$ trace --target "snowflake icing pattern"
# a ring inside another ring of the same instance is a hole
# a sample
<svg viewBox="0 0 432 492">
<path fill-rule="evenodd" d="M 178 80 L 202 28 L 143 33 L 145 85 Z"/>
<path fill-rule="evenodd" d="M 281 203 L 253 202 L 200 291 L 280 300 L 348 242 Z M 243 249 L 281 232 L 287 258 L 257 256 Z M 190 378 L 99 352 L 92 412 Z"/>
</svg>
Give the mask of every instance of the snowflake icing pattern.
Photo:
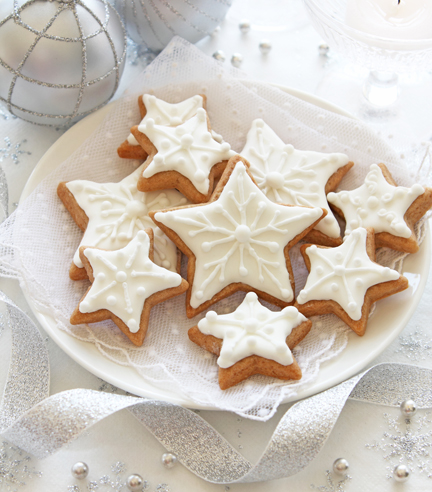
<svg viewBox="0 0 432 492">
<path fill-rule="evenodd" d="M 407 335 L 403 335 L 399 336 L 399 342 L 400 346 L 395 352 L 402 354 L 407 358 L 416 362 L 432 357 L 432 339 L 428 337 L 420 330 L 416 329 L 415 331 Z"/>
<path fill-rule="evenodd" d="M 326 479 L 327 485 L 323 486 L 318 486 L 318 487 L 311 483 L 311 489 L 316 490 L 320 492 L 345 492 L 345 485 L 353 478 L 349 475 L 345 475 L 342 479 L 335 483 L 332 476 L 330 470 L 326 470 Z"/>
<path fill-rule="evenodd" d="M 14 164 L 19 164 L 19 155 L 31 155 L 31 152 L 26 151 L 21 149 L 20 147 L 28 141 L 25 139 L 18 143 L 14 145 L 9 137 L 5 137 L 4 140 L 6 144 L 6 147 L 0 149 L 0 162 L 4 162 L 6 159 L 10 158 Z"/>
</svg>

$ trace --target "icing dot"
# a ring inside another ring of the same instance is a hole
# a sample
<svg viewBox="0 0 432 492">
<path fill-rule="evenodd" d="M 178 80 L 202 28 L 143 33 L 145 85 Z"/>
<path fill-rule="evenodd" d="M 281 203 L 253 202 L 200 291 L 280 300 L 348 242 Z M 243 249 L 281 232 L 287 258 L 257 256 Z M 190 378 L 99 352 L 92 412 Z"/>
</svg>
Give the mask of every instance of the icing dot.
<svg viewBox="0 0 432 492">
<path fill-rule="evenodd" d="M 249 338 L 248 338 L 247 342 L 248 346 L 252 348 L 256 346 L 257 342 L 255 338 L 256 337 L 251 337 Z"/>
<path fill-rule="evenodd" d="M 287 289 L 281 289 L 281 295 L 283 299 L 287 299 L 290 298 L 290 291 Z"/>
<path fill-rule="evenodd" d="M 177 116 L 170 118 L 170 122 L 172 126 L 177 126 L 181 124 L 182 122 L 181 118 Z"/>
<path fill-rule="evenodd" d="M 207 132 L 202 135 L 202 140 L 204 143 L 208 143 L 212 140 L 212 136 L 210 132 Z"/>
<path fill-rule="evenodd" d="M 274 328 L 270 326 L 266 326 L 264 330 L 267 334 L 271 334 L 274 333 Z"/>
<path fill-rule="evenodd" d="M 215 322 L 217 319 L 217 313 L 214 311 L 208 311 L 206 315 L 206 319 L 210 322 Z M 197 295 L 196 295 L 197 298 L 199 296 Z M 198 292 L 196 293 L 198 294 Z"/>
<path fill-rule="evenodd" d="M 307 291 L 303 290 L 299 293 L 298 299 L 302 302 L 306 302 L 308 296 Z"/>
<path fill-rule="evenodd" d="M 414 184 L 410 191 L 411 192 L 417 195 L 419 194 L 423 194 L 424 193 L 424 189 L 420 184 L 416 183 L 417 184 Z"/>
<path fill-rule="evenodd" d="M 129 218 L 138 216 L 142 216 L 147 214 L 147 209 L 146 205 L 142 202 L 138 200 L 132 200 L 127 203 L 127 204 L 125 208 L 125 213 L 127 214 Z"/>
<path fill-rule="evenodd" d="M 145 287 L 141 286 L 137 288 L 137 294 L 141 296 L 144 296 L 146 291 Z"/>
<path fill-rule="evenodd" d="M 244 266 L 240 266 L 242 267 L 239 267 L 239 271 L 240 275 L 244 277 L 248 275 L 248 271 Z"/>
<path fill-rule="evenodd" d="M 162 266 L 167 269 L 169 269 L 171 267 L 171 263 L 167 260 L 163 260 L 162 262 Z"/>
<path fill-rule="evenodd" d="M 204 163 L 208 162 L 209 158 L 209 155 L 206 153 L 202 153 L 204 154 L 201 154 L 200 158 L 203 163 Z"/>
<path fill-rule="evenodd" d="M 393 195 L 389 193 L 386 193 L 386 194 L 382 196 L 382 200 L 385 204 L 386 203 L 392 200 L 393 199 Z"/>
<path fill-rule="evenodd" d="M 243 325 L 246 330 L 251 333 L 255 333 L 259 326 L 258 320 L 257 320 L 254 318 L 249 318 L 245 320 L 244 319 Z"/>
<path fill-rule="evenodd" d="M 295 319 L 297 317 L 298 313 L 297 309 L 293 306 L 289 306 L 285 308 L 284 308 L 283 312 L 291 319 Z"/>
<path fill-rule="evenodd" d="M 373 209 L 377 208 L 379 206 L 379 202 L 378 198 L 377 198 L 373 196 L 368 198 L 367 203 L 368 208 Z"/>
<path fill-rule="evenodd" d="M 97 274 L 96 279 L 99 281 L 104 281 L 106 277 L 107 276 L 103 273 L 101 272 Z"/>
<path fill-rule="evenodd" d="M 116 273 L 116 277 L 115 277 L 118 282 L 122 282 L 126 281 L 127 277 L 127 274 L 123 271 L 119 271 Z"/>
<path fill-rule="evenodd" d="M 234 235 L 237 241 L 241 243 L 245 243 L 249 242 L 251 236 L 251 232 L 249 227 L 243 224 L 238 226 L 237 225 Z"/>
<path fill-rule="evenodd" d="M 355 286 L 360 288 L 361 287 L 363 286 L 363 280 L 361 278 L 357 278 L 356 280 L 355 278 Z"/>
<path fill-rule="evenodd" d="M 278 189 L 282 188 L 284 184 L 284 178 L 282 174 L 274 171 L 275 172 L 270 172 L 266 177 L 264 182 L 266 186 L 269 186 L 273 188 Z"/>
<path fill-rule="evenodd" d="M 316 182 L 312 182 L 310 185 L 310 190 L 313 192 L 315 192 L 319 190 L 319 184 Z"/>
<path fill-rule="evenodd" d="M 170 141 L 167 139 L 163 139 L 160 144 L 162 149 L 166 150 L 170 148 Z"/>
<path fill-rule="evenodd" d="M 177 126 L 175 129 L 175 133 L 179 136 L 184 135 L 186 131 L 183 126 Z"/>
<path fill-rule="evenodd" d="M 404 224 L 400 223 L 398 223 L 395 227 L 396 232 L 399 234 L 403 234 L 405 232 L 405 228 Z"/>
<path fill-rule="evenodd" d="M 319 266 L 316 269 L 316 273 L 321 276 L 322 274 L 323 276 L 324 271 L 323 267 Z"/>
<path fill-rule="evenodd" d="M 355 311 L 357 307 L 357 303 L 356 303 L 352 301 L 348 305 L 348 310 L 351 312 Z"/>
<path fill-rule="evenodd" d="M 223 206 L 219 203 L 217 203 L 214 207 L 214 211 L 217 213 L 222 213 L 224 211 Z"/>
<path fill-rule="evenodd" d="M 142 230 L 137 233 L 137 237 L 140 241 L 144 241 L 146 239 L 147 235 L 144 231 L 143 232 Z"/>
<path fill-rule="evenodd" d="M 340 199 L 342 203 L 345 203 L 349 201 L 349 197 L 348 193 L 344 193 L 340 194 Z"/>
<path fill-rule="evenodd" d="M 154 160 L 155 164 L 160 165 L 162 165 L 164 161 L 163 156 L 159 154 L 157 154 L 154 156 Z"/>
<path fill-rule="evenodd" d="M 343 254 L 341 252 L 337 252 L 335 256 L 335 259 L 340 262 L 341 261 L 343 260 Z"/>
<path fill-rule="evenodd" d="M 197 116 L 200 121 L 205 121 L 206 119 L 206 112 L 203 108 L 199 108 L 197 111 Z"/>
<path fill-rule="evenodd" d="M 209 252 L 211 248 L 211 243 L 209 242 L 206 242 L 202 243 L 201 247 L 204 252 Z"/>
<path fill-rule="evenodd" d="M 298 180 L 293 180 L 292 183 L 293 186 L 298 189 L 302 189 L 304 187 L 304 183 L 301 180 L 297 179 Z"/>
<path fill-rule="evenodd" d="M 125 255 L 123 251 L 117 251 L 117 254 L 116 255 L 118 259 L 123 259 Z"/>
<path fill-rule="evenodd" d="M 270 242 L 269 244 L 269 248 L 271 253 L 276 253 L 279 249 L 279 244 L 276 242 Z"/>
<path fill-rule="evenodd" d="M 255 126 L 258 128 L 263 128 L 264 126 L 264 121 L 262 119 L 259 119 L 255 120 Z"/>
<path fill-rule="evenodd" d="M 136 320 L 134 319 L 130 319 L 129 321 L 128 319 L 127 325 L 130 330 L 130 331 L 134 333 L 138 331 L 138 324 Z"/>
<path fill-rule="evenodd" d="M 150 130 L 154 128 L 155 121 L 153 120 L 155 119 L 150 118 L 146 121 L 145 128 L 146 126 L 146 130 Z"/>
<path fill-rule="evenodd" d="M 177 160 L 177 164 L 180 166 L 184 166 L 186 164 L 186 160 L 182 157 L 179 157 Z"/>
<path fill-rule="evenodd" d="M 386 217 L 386 219 L 390 224 L 394 219 L 395 218 L 394 214 L 390 213 L 388 213 Z"/>
<path fill-rule="evenodd" d="M 351 220 L 349 224 L 351 229 L 355 229 L 355 228 L 359 227 L 359 223 L 358 221 L 354 219 L 355 220 Z"/>
<path fill-rule="evenodd" d="M 365 218 L 369 215 L 368 214 L 367 210 L 363 209 L 360 209 L 358 213 L 361 218 Z"/>
<path fill-rule="evenodd" d="M 254 292 L 250 292 L 246 295 L 245 299 L 246 298 L 248 302 L 253 302 L 257 300 L 258 298 L 257 294 Z"/>
<path fill-rule="evenodd" d="M 289 144 L 287 144 L 286 146 L 285 144 L 284 151 L 288 154 L 292 154 L 294 152 L 294 148 L 293 145 Z"/>
<path fill-rule="evenodd" d="M 181 144 L 183 148 L 190 148 L 193 143 L 193 136 L 190 134 L 183 134 L 181 138 Z"/>
<path fill-rule="evenodd" d="M 101 209 L 104 210 L 111 208 L 112 208 L 112 203 L 108 201 L 103 201 L 101 205 Z"/>
<path fill-rule="evenodd" d="M 227 152 L 231 150 L 231 147 L 229 143 L 225 142 L 223 142 L 220 147 L 222 152 Z"/>
<path fill-rule="evenodd" d="M 90 308 L 90 303 L 87 301 L 82 301 L 79 306 L 79 308 L 80 312 L 85 313 L 89 312 Z"/>
<path fill-rule="evenodd" d="M 354 261 L 354 266 L 356 267 L 360 267 L 362 263 L 361 259 L 359 258 L 355 258 Z"/>
<path fill-rule="evenodd" d="M 339 288 L 338 284 L 334 283 L 331 284 L 331 289 L 333 292 L 337 292 L 339 289 Z"/>
<path fill-rule="evenodd" d="M 205 174 L 202 170 L 197 170 L 194 176 L 194 177 L 197 182 L 201 183 L 206 179 L 206 175 Z"/>
<path fill-rule="evenodd" d="M 115 296 L 112 295 L 107 297 L 106 301 L 108 305 L 113 306 L 116 304 L 117 300 Z"/>
</svg>

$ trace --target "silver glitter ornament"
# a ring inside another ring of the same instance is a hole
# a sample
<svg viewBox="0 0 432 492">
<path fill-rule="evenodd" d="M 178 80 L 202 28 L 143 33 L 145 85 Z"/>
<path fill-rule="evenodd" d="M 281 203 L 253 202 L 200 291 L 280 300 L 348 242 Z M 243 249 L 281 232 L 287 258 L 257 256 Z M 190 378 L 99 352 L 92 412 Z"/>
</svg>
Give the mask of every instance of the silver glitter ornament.
<svg viewBox="0 0 432 492">
<path fill-rule="evenodd" d="M 249 20 L 242 20 L 239 24 L 239 28 L 242 33 L 245 34 L 249 32 L 251 28 L 251 24 L 250 24 Z"/>
<path fill-rule="evenodd" d="M 334 461 L 333 466 L 333 472 L 339 475 L 343 475 L 348 471 L 349 467 L 349 463 L 346 459 L 342 458 L 339 458 Z"/>
<path fill-rule="evenodd" d="M 138 474 L 133 474 L 129 476 L 128 475 L 126 482 L 127 487 L 130 491 L 134 492 L 138 492 L 143 490 L 144 482 L 143 478 Z"/>
<path fill-rule="evenodd" d="M 413 400 L 410 399 L 403 401 L 400 406 L 400 410 L 403 416 L 408 419 L 415 415 L 415 414 L 417 410 L 417 406 L 416 404 Z"/>
<path fill-rule="evenodd" d="M 408 467 L 406 465 L 400 464 L 395 467 L 393 471 L 393 475 L 394 479 L 398 482 L 403 482 L 407 481 L 410 475 L 410 471 Z"/>
<path fill-rule="evenodd" d="M 71 471 L 73 477 L 77 479 L 81 480 L 87 477 L 89 472 L 89 468 L 87 464 L 83 462 L 77 462 L 72 466 Z"/>
<path fill-rule="evenodd" d="M 74 122 L 104 105 L 115 93 L 123 70 L 126 51 L 126 41 L 125 32 L 118 14 L 106 0 L 71 0 L 67 1 L 29 0 L 24 3 L 14 0 L 12 12 L 0 22 L 0 100 L 4 102 L 11 113 L 30 122 L 47 125 L 64 126 Z"/>
<path fill-rule="evenodd" d="M 178 35 L 190 42 L 195 43 L 204 37 L 212 34 L 214 30 L 223 20 L 231 4 L 232 0 L 146 0 L 110 0 L 122 17 L 129 37 L 138 44 L 144 43 L 150 50 L 158 52 L 168 44 L 174 36 Z"/>
<path fill-rule="evenodd" d="M 318 50 L 319 51 L 319 55 L 324 56 L 326 56 L 328 54 L 329 50 L 330 49 L 328 45 L 324 43 L 323 43 L 319 45 Z"/>
<path fill-rule="evenodd" d="M 221 50 L 216 50 L 218 51 L 214 52 L 212 56 L 213 56 L 217 61 L 224 62 L 226 58 L 225 53 Z"/>
<path fill-rule="evenodd" d="M 267 39 L 263 39 L 259 44 L 259 49 L 263 55 L 264 55 L 268 54 L 271 50 L 272 49 L 272 45 L 270 41 Z"/>
<path fill-rule="evenodd" d="M 175 454 L 171 453 L 164 453 L 162 456 L 162 464 L 167 468 L 173 468 L 177 461 L 177 458 Z"/>
<path fill-rule="evenodd" d="M 231 58 L 231 63 L 234 67 L 239 68 L 241 65 L 243 60 L 243 56 L 239 53 L 234 53 Z"/>
</svg>

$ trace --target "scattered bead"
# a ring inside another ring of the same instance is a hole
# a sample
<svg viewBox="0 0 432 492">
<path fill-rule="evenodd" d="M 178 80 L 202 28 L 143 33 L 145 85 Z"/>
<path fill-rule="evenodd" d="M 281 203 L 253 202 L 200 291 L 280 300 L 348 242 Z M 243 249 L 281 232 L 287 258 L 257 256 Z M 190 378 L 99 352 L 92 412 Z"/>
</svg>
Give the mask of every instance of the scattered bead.
<svg viewBox="0 0 432 492">
<path fill-rule="evenodd" d="M 259 48 L 262 54 L 264 55 L 268 54 L 271 50 L 272 49 L 272 45 L 270 41 L 267 39 L 262 39 L 259 44 Z"/>
<path fill-rule="evenodd" d="M 327 44 L 323 43 L 321 44 L 320 44 L 318 48 L 319 54 L 321 56 L 327 56 L 330 48 L 329 47 Z"/>
<path fill-rule="evenodd" d="M 346 459 L 342 458 L 339 458 L 334 461 L 333 466 L 333 472 L 339 475 L 343 475 L 348 471 L 349 467 L 349 463 Z"/>
<path fill-rule="evenodd" d="M 171 468 L 175 465 L 177 461 L 177 456 L 172 453 L 164 453 L 162 456 L 162 464 L 167 468 Z"/>
<path fill-rule="evenodd" d="M 77 462 L 72 466 L 71 471 L 73 477 L 80 480 L 85 478 L 87 477 L 89 472 L 89 468 L 87 464 L 83 462 Z"/>
<path fill-rule="evenodd" d="M 251 24 L 250 24 L 249 20 L 242 20 L 239 24 L 239 28 L 242 33 L 245 34 L 249 32 L 251 28 Z"/>
<path fill-rule="evenodd" d="M 243 60 L 243 56 L 239 53 L 234 53 L 231 58 L 231 63 L 234 67 L 239 68 L 241 65 Z"/>
<path fill-rule="evenodd" d="M 407 400 L 402 402 L 400 406 L 400 410 L 402 414 L 405 418 L 410 418 L 415 415 L 415 414 L 417 410 L 417 406 L 416 404 L 413 400 L 409 399 Z"/>
<path fill-rule="evenodd" d="M 393 471 L 393 475 L 394 479 L 398 482 L 403 482 L 407 481 L 410 475 L 410 471 L 406 465 L 400 464 L 395 467 Z"/>
<path fill-rule="evenodd" d="M 216 50 L 218 51 L 214 52 L 212 56 L 218 61 L 223 62 L 225 61 L 226 57 L 225 53 L 221 50 Z"/>
<path fill-rule="evenodd" d="M 142 491 L 144 483 L 143 479 L 140 475 L 136 474 L 132 474 L 127 478 L 126 483 L 127 486 L 130 491 L 135 492 Z"/>
</svg>

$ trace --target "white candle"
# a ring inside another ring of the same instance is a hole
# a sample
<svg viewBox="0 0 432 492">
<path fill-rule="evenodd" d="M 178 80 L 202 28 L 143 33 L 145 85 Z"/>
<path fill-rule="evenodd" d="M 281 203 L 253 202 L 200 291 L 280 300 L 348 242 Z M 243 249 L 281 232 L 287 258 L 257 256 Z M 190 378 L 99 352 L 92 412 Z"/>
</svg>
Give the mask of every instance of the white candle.
<svg viewBox="0 0 432 492">
<path fill-rule="evenodd" d="M 428 39 L 432 38 L 432 0 L 400 0 L 400 4 L 397 0 L 347 0 L 346 23 L 350 26 L 363 32 L 384 38 L 397 39 Z"/>
</svg>

